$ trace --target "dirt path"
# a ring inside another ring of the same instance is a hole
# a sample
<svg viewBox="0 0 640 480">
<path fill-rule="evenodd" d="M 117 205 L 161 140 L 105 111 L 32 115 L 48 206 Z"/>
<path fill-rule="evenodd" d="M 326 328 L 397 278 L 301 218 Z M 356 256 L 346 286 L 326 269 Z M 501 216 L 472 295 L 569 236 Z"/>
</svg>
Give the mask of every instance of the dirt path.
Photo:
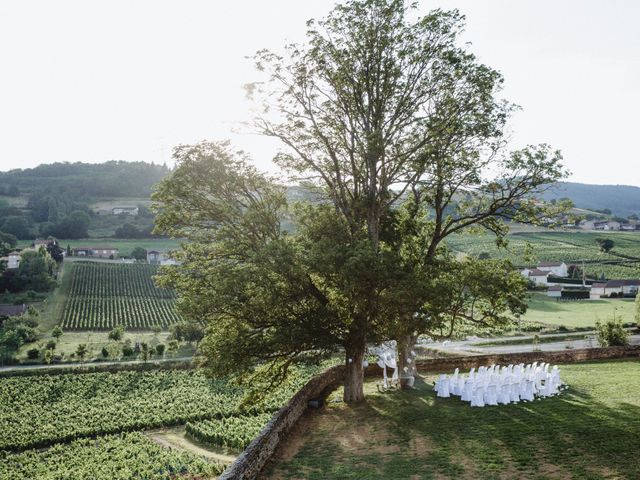
<svg viewBox="0 0 640 480">
<path fill-rule="evenodd" d="M 157 443 L 166 448 L 185 450 L 204 457 L 208 459 L 216 461 L 226 465 L 232 463 L 236 457 L 228 454 L 211 450 L 195 443 L 186 437 L 185 428 L 182 426 L 148 431 L 147 430 L 146 435 Z"/>
</svg>

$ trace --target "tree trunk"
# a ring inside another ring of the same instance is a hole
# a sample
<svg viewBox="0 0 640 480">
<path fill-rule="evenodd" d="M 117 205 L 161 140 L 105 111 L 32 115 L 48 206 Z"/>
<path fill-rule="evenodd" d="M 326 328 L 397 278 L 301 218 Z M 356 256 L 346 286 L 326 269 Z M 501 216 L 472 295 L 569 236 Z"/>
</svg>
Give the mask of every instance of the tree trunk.
<svg viewBox="0 0 640 480">
<path fill-rule="evenodd" d="M 416 367 L 415 356 L 411 353 L 417 340 L 417 336 L 407 334 L 405 335 L 399 335 L 397 339 L 398 362 L 400 382 L 403 389 L 409 388 L 409 383 L 406 379 L 406 377 L 417 377 L 417 369 Z"/>
<path fill-rule="evenodd" d="M 364 352 L 364 344 L 355 349 L 351 353 L 347 350 L 346 359 L 346 372 L 345 376 L 343 401 L 346 403 L 356 403 L 364 400 L 364 392 L 363 388 L 364 370 L 363 366 Z"/>
</svg>

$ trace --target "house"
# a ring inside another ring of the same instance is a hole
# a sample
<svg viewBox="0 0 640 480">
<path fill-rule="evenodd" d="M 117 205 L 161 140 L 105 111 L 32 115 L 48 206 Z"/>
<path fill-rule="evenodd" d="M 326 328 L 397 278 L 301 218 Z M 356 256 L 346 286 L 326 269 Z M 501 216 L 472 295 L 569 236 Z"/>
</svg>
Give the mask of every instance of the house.
<svg viewBox="0 0 640 480">
<path fill-rule="evenodd" d="M 177 265 L 180 263 L 174 259 L 170 256 L 169 252 L 160 250 L 148 250 L 147 253 L 147 263 L 155 265 Z"/>
<path fill-rule="evenodd" d="M 8 304 L 0 304 L 0 318 L 3 318 L 15 316 L 20 316 L 24 314 L 27 310 L 27 305 L 25 304 L 18 305 Z"/>
<path fill-rule="evenodd" d="M 611 280 L 606 283 L 605 288 L 605 295 L 610 296 L 614 293 L 616 297 L 622 295 L 624 286 L 625 280 Z"/>
<path fill-rule="evenodd" d="M 566 277 L 568 274 L 568 266 L 563 262 L 540 262 L 537 266 L 537 270 L 548 272 L 558 277 Z"/>
<path fill-rule="evenodd" d="M 127 214 L 125 215 L 137 216 L 139 212 L 139 207 L 129 206 L 120 206 L 118 207 L 113 207 L 112 210 L 112 214 L 114 215 Z"/>
<path fill-rule="evenodd" d="M 561 298 L 563 289 L 564 287 L 560 285 L 554 285 L 549 287 L 547 291 L 547 295 L 550 297 L 559 298 Z"/>
<path fill-rule="evenodd" d="M 16 251 L 9 253 L 7 257 L 6 256 L 7 262 L 7 269 L 17 269 L 19 266 L 21 258 L 21 253 L 17 251 Z"/>
<path fill-rule="evenodd" d="M 528 278 L 532 281 L 537 285 L 541 285 L 546 286 L 547 284 L 547 279 L 550 274 L 550 272 L 537 269 L 529 270 Z"/>
<path fill-rule="evenodd" d="M 606 220 L 608 221 L 599 221 L 594 223 L 594 230 L 611 231 L 616 231 L 620 230 L 621 226 L 620 222 L 615 221 L 611 220 Z"/>
<path fill-rule="evenodd" d="M 636 296 L 640 289 L 640 280 L 636 279 L 629 279 L 624 281 L 624 283 L 622 287 L 622 291 L 625 296 Z"/>
<path fill-rule="evenodd" d="M 632 223 L 622 223 L 620 229 L 623 231 L 636 231 L 637 227 L 637 225 Z"/>
<path fill-rule="evenodd" d="M 81 257 L 104 258 L 117 258 L 118 254 L 118 249 L 113 247 L 103 246 L 93 246 L 89 247 L 76 247 L 72 248 L 72 255 L 75 257 Z"/>
</svg>

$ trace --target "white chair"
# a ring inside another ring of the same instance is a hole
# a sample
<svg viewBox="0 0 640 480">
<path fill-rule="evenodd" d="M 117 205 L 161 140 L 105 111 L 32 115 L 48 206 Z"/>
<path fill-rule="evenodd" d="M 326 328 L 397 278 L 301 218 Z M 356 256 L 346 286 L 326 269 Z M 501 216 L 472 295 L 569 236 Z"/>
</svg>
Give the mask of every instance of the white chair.
<svg viewBox="0 0 640 480">
<path fill-rule="evenodd" d="M 476 386 L 473 393 L 471 401 L 471 407 L 483 407 L 485 406 L 484 399 L 484 390 L 481 386 Z"/>
<path fill-rule="evenodd" d="M 438 387 L 437 396 L 443 398 L 449 398 L 450 396 L 449 385 L 449 380 L 445 374 L 445 378 L 440 380 Z"/>
<path fill-rule="evenodd" d="M 493 406 L 498 405 L 497 385 L 495 383 L 491 383 L 486 389 L 484 396 L 484 400 L 485 404 Z"/>
<path fill-rule="evenodd" d="M 465 380 L 461 396 L 461 400 L 470 402 L 472 401 L 472 397 L 474 392 L 475 384 L 474 380 L 470 378 L 469 378 Z"/>
<path fill-rule="evenodd" d="M 511 402 L 510 391 L 510 384 L 505 382 L 500 386 L 498 394 L 498 399 L 497 399 L 499 404 L 507 405 Z"/>
</svg>

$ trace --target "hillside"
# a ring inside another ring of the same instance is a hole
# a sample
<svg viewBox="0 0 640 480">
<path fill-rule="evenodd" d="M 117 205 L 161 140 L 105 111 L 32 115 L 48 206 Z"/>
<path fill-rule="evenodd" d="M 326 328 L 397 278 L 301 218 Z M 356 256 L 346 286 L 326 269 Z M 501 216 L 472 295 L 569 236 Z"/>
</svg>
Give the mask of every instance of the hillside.
<svg viewBox="0 0 640 480">
<path fill-rule="evenodd" d="M 597 210 L 610 209 L 614 214 L 622 217 L 626 217 L 633 214 L 640 215 L 640 187 L 621 185 L 597 185 L 569 182 L 559 182 L 557 186 L 542 196 L 543 199 L 548 200 L 566 197 L 570 198 L 578 208 L 590 210 Z"/>
</svg>

